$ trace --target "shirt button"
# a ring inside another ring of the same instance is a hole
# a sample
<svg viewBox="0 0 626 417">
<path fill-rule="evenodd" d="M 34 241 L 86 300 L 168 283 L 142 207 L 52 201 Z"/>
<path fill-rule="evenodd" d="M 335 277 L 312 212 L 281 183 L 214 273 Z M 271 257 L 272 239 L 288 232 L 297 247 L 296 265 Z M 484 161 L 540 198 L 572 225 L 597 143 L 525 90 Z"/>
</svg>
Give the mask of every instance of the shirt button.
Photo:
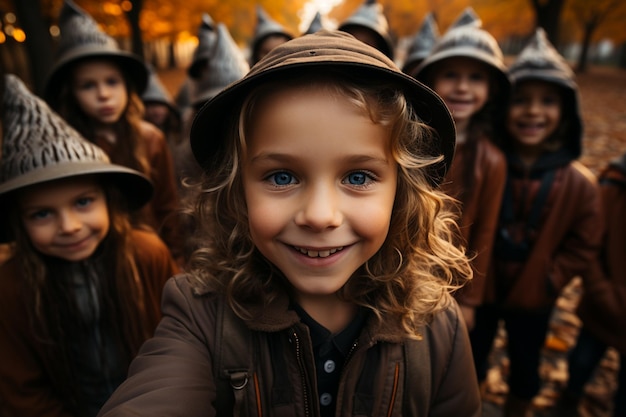
<svg viewBox="0 0 626 417">
<path fill-rule="evenodd" d="M 331 404 L 332 400 L 332 395 L 328 393 L 323 393 L 320 397 L 320 402 L 322 406 L 327 406 Z"/>
<path fill-rule="evenodd" d="M 327 360 L 324 364 L 324 369 L 326 373 L 332 373 L 336 368 L 335 362 L 331 360 Z"/>
</svg>

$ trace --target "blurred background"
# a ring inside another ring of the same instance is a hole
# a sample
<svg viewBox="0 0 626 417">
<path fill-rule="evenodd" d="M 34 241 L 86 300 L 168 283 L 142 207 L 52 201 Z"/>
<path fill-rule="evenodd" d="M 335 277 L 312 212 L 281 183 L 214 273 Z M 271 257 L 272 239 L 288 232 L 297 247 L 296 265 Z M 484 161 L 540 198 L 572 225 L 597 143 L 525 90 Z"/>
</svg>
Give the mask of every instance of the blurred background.
<svg viewBox="0 0 626 417">
<path fill-rule="evenodd" d="M 494 35 L 507 55 L 516 54 L 537 25 L 543 27 L 550 39 L 579 72 L 584 72 L 589 64 L 600 64 L 626 68 L 626 0 L 380 0 L 396 41 L 398 61 L 401 61 L 407 41 L 418 29 L 425 15 L 432 10 L 442 33 L 466 7 L 471 6 L 482 20 L 484 28 Z M 158 69 L 186 68 L 198 41 L 196 35 L 203 13 L 207 13 L 217 22 L 223 22 L 244 51 L 252 37 L 256 21 L 255 7 L 259 4 L 278 22 L 296 33 L 302 33 L 319 11 L 327 28 L 332 28 L 352 13 L 364 0 L 74 0 L 77 4 L 94 17 L 104 31 L 116 39 L 124 49 L 131 50 L 144 58 Z M 55 43 L 60 32 L 56 22 L 63 0 L 0 0 L 0 60 L 6 70 L 21 76 L 35 92 L 40 92 L 48 69 L 53 61 Z"/>
</svg>

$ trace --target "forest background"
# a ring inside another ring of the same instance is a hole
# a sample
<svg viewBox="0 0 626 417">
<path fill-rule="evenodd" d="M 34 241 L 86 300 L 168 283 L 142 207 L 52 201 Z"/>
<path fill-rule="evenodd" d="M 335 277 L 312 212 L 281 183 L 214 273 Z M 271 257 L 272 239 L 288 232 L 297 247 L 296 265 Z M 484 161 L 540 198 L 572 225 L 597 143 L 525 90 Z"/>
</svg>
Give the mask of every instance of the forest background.
<svg viewBox="0 0 626 417">
<path fill-rule="evenodd" d="M 603 63 L 626 68 L 626 0 L 378 0 L 384 10 L 397 43 L 401 61 L 403 46 L 418 29 L 427 13 L 433 12 L 441 33 L 470 5 L 480 17 L 486 30 L 493 34 L 506 54 L 516 54 L 537 25 L 543 27 L 552 41 L 563 55 L 570 59 L 579 72 L 585 71 L 589 63 Z M 204 13 L 209 14 L 214 21 L 224 23 L 229 29 L 233 37 L 244 50 L 252 38 L 256 21 L 256 5 L 262 6 L 269 15 L 296 35 L 304 31 L 317 12 L 321 14 L 326 27 L 332 28 L 352 14 L 364 0 L 97 0 L 73 0 L 95 18 L 104 31 L 118 40 L 124 49 L 132 50 L 160 69 L 186 67 L 197 42 L 196 33 Z M 60 31 L 56 23 L 63 0 L 0 0 L 0 62 L 7 71 L 20 74 L 36 92 L 40 92 L 53 61 L 55 45 Z"/>
</svg>

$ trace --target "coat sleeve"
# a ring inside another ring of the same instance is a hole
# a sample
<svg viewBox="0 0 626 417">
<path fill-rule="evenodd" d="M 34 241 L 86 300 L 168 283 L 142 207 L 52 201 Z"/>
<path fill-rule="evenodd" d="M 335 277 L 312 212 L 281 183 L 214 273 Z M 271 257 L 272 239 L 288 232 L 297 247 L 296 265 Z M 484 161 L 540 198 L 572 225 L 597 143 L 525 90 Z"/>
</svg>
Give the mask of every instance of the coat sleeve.
<svg viewBox="0 0 626 417">
<path fill-rule="evenodd" d="M 447 417 L 451 416 L 480 417 L 482 413 L 482 404 L 472 354 L 469 338 L 465 324 L 460 318 L 461 312 L 455 301 L 453 306 L 444 312 L 439 313 L 431 325 L 431 331 L 429 335 L 431 362 L 432 396 L 429 417 Z"/>
<path fill-rule="evenodd" d="M 576 181 L 571 184 L 571 194 L 576 196 L 576 201 L 571 201 L 570 208 L 577 210 L 571 222 L 571 226 L 554 254 L 550 276 L 551 283 L 557 293 L 574 277 L 585 273 L 593 261 L 597 258 L 601 243 L 603 228 L 602 208 L 600 191 L 596 183 L 591 180 L 575 170 Z"/>
<path fill-rule="evenodd" d="M 31 334 L 25 309 L 24 299 L 20 296 L 15 284 L 21 277 L 17 274 L 14 262 L 9 261 L 0 268 L 0 275 L 2 279 L 0 286 L 0 359 L 0 416 L 47 417 L 72 417 L 56 394 L 45 368 L 45 360 L 41 355 Z"/>
<path fill-rule="evenodd" d="M 152 126 L 148 130 L 144 125 L 144 134 L 149 150 L 151 170 L 151 178 L 154 184 L 155 192 L 152 203 L 155 220 L 159 227 L 157 231 L 172 252 L 173 256 L 177 260 L 182 257 L 182 237 L 180 230 L 178 186 L 174 169 L 174 162 L 168 145 L 162 133 Z"/>
<path fill-rule="evenodd" d="M 165 286 L 162 305 L 163 318 L 158 327 L 153 338 L 144 343 L 138 355 L 131 364 L 127 380 L 117 389 L 101 410 L 98 416 L 102 417 L 125 416 L 152 416 L 211 417 L 216 415 L 213 405 L 216 395 L 216 388 L 213 381 L 212 356 L 209 350 L 207 336 L 213 337 L 214 330 L 205 331 L 215 323 L 215 309 L 210 307 L 210 301 L 205 297 L 195 297 L 185 276 L 178 276 L 169 280 Z"/>
<path fill-rule="evenodd" d="M 468 249 L 474 257 L 471 263 L 474 274 L 473 279 L 457 293 L 456 298 L 460 304 L 475 307 L 480 306 L 484 299 L 487 270 L 490 265 L 499 217 L 500 208 L 506 182 L 507 169 L 506 160 L 502 153 L 485 140 L 485 155 L 479 163 L 483 165 L 481 188 L 478 194 L 478 209 L 468 237 Z"/>
</svg>

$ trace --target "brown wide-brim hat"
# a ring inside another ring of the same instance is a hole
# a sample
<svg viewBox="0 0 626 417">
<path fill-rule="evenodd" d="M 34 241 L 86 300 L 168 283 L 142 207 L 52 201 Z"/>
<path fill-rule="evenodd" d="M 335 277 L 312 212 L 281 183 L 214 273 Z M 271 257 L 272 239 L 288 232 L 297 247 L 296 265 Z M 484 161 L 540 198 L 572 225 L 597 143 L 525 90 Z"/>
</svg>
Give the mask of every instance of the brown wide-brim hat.
<svg viewBox="0 0 626 417">
<path fill-rule="evenodd" d="M 232 128 L 238 121 L 238 116 L 245 98 L 258 86 L 268 82 L 290 78 L 298 74 L 315 73 L 321 70 L 330 70 L 352 76 L 357 74 L 361 77 L 371 78 L 372 83 L 391 83 L 397 85 L 422 121 L 432 127 L 435 131 L 430 142 L 425 144 L 424 154 L 435 157 L 443 156 L 443 161 L 430 167 L 429 175 L 432 185 L 438 185 L 452 162 L 455 145 L 455 126 L 449 111 L 443 101 L 434 91 L 415 79 L 401 72 L 394 62 L 381 52 L 358 40 L 351 35 L 340 31 L 322 30 L 313 34 L 294 39 L 275 48 L 252 68 L 242 79 L 230 85 L 203 106 L 194 118 L 190 134 L 191 148 L 196 159 L 209 175 L 225 157 L 225 143 Z"/>
</svg>

